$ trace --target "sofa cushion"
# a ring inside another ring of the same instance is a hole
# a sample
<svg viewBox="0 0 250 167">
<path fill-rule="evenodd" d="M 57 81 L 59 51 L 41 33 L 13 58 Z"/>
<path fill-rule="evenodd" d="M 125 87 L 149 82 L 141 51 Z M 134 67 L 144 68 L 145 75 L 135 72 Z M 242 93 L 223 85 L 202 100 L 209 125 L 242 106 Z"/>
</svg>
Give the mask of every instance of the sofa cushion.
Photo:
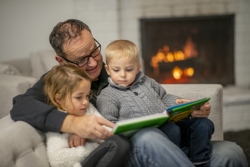
<svg viewBox="0 0 250 167">
<path fill-rule="evenodd" d="M 1 155 L 0 162 L 0 166 L 7 167 L 44 167 L 49 167 L 46 151 L 46 147 L 44 142 L 45 138 L 44 134 L 43 134 L 36 130 L 28 124 L 24 122 L 20 121 L 14 122 L 11 120 L 10 115 L 8 115 L 1 119 L 0 120 L 0 149 Z"/>
<path fill-rule="evenodd" d="M 6 64 L 4 64 L 0 63 L 0 74 L 15 75 L 21 75 L 19 71 L 13 66 Z"/>
<path fill-rule="evenodd" d="M 55 59 L 55 55 L 56 55 L 54 51 L 52 50 L 41 50 L 39 51 L 30 53 L 30 57 L 32 72 L 31 76 L 36 78 L 40 78 L 43 74 L 50 70 L 53 66 L 57 65 L 58 63 Z"/>
<path fill-rule="evenodd" d="M 12 107 L 12 101 L 13 97 L 19 94 L 21 94 L 23 93 L 34 84 L 37 80 L 36 78 L 28 77 L 25 76 L 11 75 L 0 74 L 0 90 L 1 94 L 0 99 L 0 107 L 1 105 L 0 112 L 0 118 L 4 117 L 4 116 L 8 115 Z"/>
<path fill-rule="evenodd" d="M 212 140 L 223 140 L 223 129 L 222 123 L 223 119 L 222 110 L 223 112 L 222 103 L 222 92 L 223 90 L 221 85 L 217 84 L 163 84 L 162 86 L 164 87 L 167 93 L 173 94 L 181 97 L 187 99 L 193 99 L 193 100 L 206 97 L 210 97 L 211 110 L 208 118 L 212 120 L 215 126 L 215 130 L 213 136 L 212 135 Z"/>
</svg>

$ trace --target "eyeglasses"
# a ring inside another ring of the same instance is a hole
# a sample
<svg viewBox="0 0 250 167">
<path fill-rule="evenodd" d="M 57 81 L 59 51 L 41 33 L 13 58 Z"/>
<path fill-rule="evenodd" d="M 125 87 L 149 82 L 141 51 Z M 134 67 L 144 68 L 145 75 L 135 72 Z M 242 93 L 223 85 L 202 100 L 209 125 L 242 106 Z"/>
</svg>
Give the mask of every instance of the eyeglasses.
<svg viewBox="0 0 250 167">
<path fill-rule="evenodd" d="M 95 39 L 94 39 L 96 43 L 98 46 L 88 55 L 75 62 L 69 60 L 64 57 L 60 56 L 62 58 L 66 61 L 74 64 L 78 66 L 78 67 L 82 67 L 86 65 L 89 61 L 90 56 L 91 57 L 94 58 L 98 56 L 100 54 L 101 50 L 101 44 Z"/>
</svg>

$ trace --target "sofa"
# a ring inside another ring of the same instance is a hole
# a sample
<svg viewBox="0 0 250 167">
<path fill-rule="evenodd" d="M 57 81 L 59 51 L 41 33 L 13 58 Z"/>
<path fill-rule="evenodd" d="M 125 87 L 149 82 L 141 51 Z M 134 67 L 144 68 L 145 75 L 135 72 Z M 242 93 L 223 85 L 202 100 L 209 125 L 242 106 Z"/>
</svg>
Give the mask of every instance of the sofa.
<svg viewBox="0 0 250 167">
<path fill-rule="evenodd" d="M 14 122 L 10 117 L 9 112 L 12 107 L 12 98 L 17 95 L 23 93 L 37 81 L 41 75 L 48 71 L 53 66 L 57 64 L 54 58 L 54 51 L 40 51 L 32 53 L 26 58 L 4 62 L 0 62 L 0 90 L 1 94 L 0 101 L 0 150 L 1 154 L 0 159 L 0 166 L 7 167 L 15 167 L 13 166 L 22 167 L 49 167 L 49 165 L 46 152 L 45 137 L 43 133 L 35 129 L 27 123 L 20 121 Z M 195 99 L 206 97 L 210 97 L 211 98 L 210 102 L 212 106 L 211 112 L 209 118 L 215 123 L 215 131 L 212 137 L 212 140 L 223 140 L 223 135 L 222 108 L 223 110 L 222 101 L 222 86 L 218 84 L 164 84 L 162 85 L 168 93 L 178 95 L 184 98 Z"/>
<path fill-rule="evenodd" d="M 8 61 L 0 62 L 0 89 L 1 95 L 0 100 L 2 105 L 1 106 L 0 118 L 7 115 L 12 106 L 12 98 L 17 95 L 23 93 L 30 87 L 45 73 L 53 67 L 53 66 L 58 64 L 58 63 L 55 59 L 55 52 L 52 50 L 39 50 L 36 52 L 32 52 L 26 57 L 18 59 L 16 59 Z"/>
</svg>

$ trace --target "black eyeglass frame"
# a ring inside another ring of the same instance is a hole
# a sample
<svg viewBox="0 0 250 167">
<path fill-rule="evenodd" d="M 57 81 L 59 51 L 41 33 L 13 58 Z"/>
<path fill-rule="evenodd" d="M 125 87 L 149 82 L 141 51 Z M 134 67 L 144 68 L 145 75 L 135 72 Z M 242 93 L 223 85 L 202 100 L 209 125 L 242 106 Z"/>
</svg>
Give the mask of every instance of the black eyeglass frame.
<svg viewBox="0 0 250 167">
<path fill-rule="evenodd" d="M 91 57 L 94 58 L 98 56 L 101 52 L 101 44 L 94 38 L 93 38 L 98 45 L 90 54 L 82 58 L 76 62 L 71 61 L 66 58 L 62 56 L 59 56 L 62 58 L 66 61 L 73 64 L 77 65 L 78 67 L 82 67 L 86 65 L 89 61 L 90 56 Z M 99 49 L 99 53 L 94 56 L 91 55 L 98 49 Z M 85 59 L 87 59 L 86 63 L 85 63 L 82 65 L 80 66 L 79 64 Z"/>
</svg>

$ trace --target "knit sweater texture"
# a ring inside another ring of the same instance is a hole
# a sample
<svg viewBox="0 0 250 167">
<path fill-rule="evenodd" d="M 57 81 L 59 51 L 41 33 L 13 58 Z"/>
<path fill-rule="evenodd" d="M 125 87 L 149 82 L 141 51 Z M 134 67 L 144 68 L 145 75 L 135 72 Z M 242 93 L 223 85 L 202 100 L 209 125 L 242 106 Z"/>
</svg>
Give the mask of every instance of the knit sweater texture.
<svg viewBox="0 0 250 167">
<path fill-rule="evenodd" d="M 97 110 L 101 113 L 103 117 L 113 122 L 117 122 L 118 121 L 147 115 L 164 112 L 169 106 L 175 105 L 175 101 L 179 97 L 174 95 L 168 94 L 162 86 L 153 79 L 148 77 L 141 72 L 140 71 L 137 75 L 135 80 L 131 86 L 125 87 L 118 86 L 112 82 L 111 77 L 108 78 L 109 84 L 100 94 L 97 99 Z"/>
</svg>

